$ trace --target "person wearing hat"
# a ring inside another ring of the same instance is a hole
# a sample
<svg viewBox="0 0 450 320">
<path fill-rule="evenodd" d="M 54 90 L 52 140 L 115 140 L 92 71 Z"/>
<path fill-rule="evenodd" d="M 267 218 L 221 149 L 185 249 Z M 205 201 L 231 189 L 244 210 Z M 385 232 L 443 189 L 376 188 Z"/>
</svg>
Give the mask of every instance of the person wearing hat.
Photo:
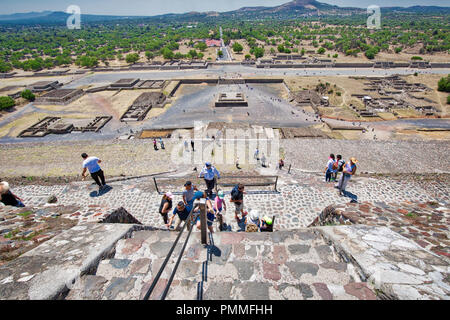
<svg viewBox="0 0 450 320">
<path fill-rule="evenodd" d="M 215 183 L 215 177 L 217 176 L 218 179 L 220 179 L 220 174 L 218 170 L 213 166 L 212 166 L 210 162 L 206 162 L 204 167 L 201 171 L 199 175 L 199 179 L 200 178 L 204 177 L 205 183 L 206 183 L 207 191 L 209 197 L 212 197 L 212 190 L 214 189 Z"/>
<path fill-rule="evenodd" d="M 23 207 L 25 207 L 21 199 L 12 193 L 9 186 L 9 183 L 5 181 L 1 182 L 0 183 L 0 203 L 1 203 L 6 206 Z"/>
<path fill-rule="evenodd" d="M 224 200 L 224 193 L 221 189 L 218 193 L 218 195 L 215 199 L 214 206 L 214 210 L 216 213 L 217 217 L 219 221 L 219 225 L 220 225 L 219 229 L 222 231 L 224 226 L 224 222 L 222 213 L 222 210 L 226 211 L 227 210 L 226 203 Z"/>
<path fill-rule="evenodd" d="M 171 192 L 167 192 L 167 193 L 163 195 L 160 205 L 159 210 L 159 212 L 163 218 L 165 224 L 169 223 L 168 222 L 168 214 L 172 208 L 173 204 L 172 203 L 173 199 L 173 195 Z"/>
<path fill-rule="evenodd" d="M 273 220 L 269 217 L 268 216 L 264 216 L 261 220 L 261 226 L 260 228 L 262 232 L 267 231 L 273 231 Z"/>
<path fill-rule="evenodd" d="M 82 165 L 83 169 L 82 174 L 82 180 L 84 181 L 87 175 L 86 172 L 88 169 L 91 175 L 91 176 L 96 183 L 99 187 L 99 191 L 101 191 L 106 185 L 105 180 L 104 173 L 99 165 L 102 161 L 99 158 L 95 157 L 90 157 L 85 153 L 84 152 L 81 156 L 84 160 Z"/>
<path fill-rule="evenodd" d="M 258 232 L 259 229 L 261 224 L 259 216 L 259 213 L 255 210 L 251 210 L 249 214 L 246 216 L 245 221 L 246 228 L 245 231 L 248 232 Z"/>
<path fill-rule="evenodd" d="M 185 204 L 186 205 L 192 208 L 194 200 L 194 195 L 195 191 L 198 191 L 197 187 L 192 185 L 192 183 L 191 181 L 187 181 L 184 185 L 185 189 L 183 192 L 183 201 Z"/>
<path fill-rule="evenodd" d="M 183 201 L 180 201 L 177 205 L 177 207 L 173 210 L 173 214 L 166 225 L 170 230 L 170 228 L 174 219 L 176 219 L 175 224 L 175 228 L 174 226 L 175 231 L 180 231 L 180 225 L 183 221 L 186 222 L 191 210 L 189 209 L 191 208 L 187 207 Z M 190 228 L 190 224 L 188 224 L 188 229 Z"/>
<path fill-rule="evenodd" d="M 358 162 L 356 158 L 352 157 L 344 166 L 343 171 L 343 173 L 339 181 L 338 187 L 339 191 L 339 195 L 342 196 L 345 191 L 348 182 L 351 178 L 351 176 L 355 175 L 357 169 L 356 164 Z"/>
</svg>

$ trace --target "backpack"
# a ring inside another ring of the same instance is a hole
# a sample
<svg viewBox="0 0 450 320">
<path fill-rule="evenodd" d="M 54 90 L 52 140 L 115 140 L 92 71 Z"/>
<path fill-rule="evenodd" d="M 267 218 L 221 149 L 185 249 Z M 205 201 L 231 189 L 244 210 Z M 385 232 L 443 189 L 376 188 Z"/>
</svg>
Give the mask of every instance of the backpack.
<svg viewBox="0 0 450 320">
<path fill-rule="evenodd" d="M 336 160 L 333 164 L 332 168 L 333 170 L 337 170 L 339 167 L 339 165 L 337 161 Z"/>
<path fill-rule="evenodd" d="M 343 172 L 343 167 L 345 163 L 345 161 L 341 160 L 339 162 L 339 167 L 338 171 L 341 172 Z"/>
<path fill-rule="evenodd" d="M 232 200 L 235 200 L 237 197 L 239 193 L 238 186 L 237 184 L 232 190 L 231 192 L 231 196 Z"/>
</svg>

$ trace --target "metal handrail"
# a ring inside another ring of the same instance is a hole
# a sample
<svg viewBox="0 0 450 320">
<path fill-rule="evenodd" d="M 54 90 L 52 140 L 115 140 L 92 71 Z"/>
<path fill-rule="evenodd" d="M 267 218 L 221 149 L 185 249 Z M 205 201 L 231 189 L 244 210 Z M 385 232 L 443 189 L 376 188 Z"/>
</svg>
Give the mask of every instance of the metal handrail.
<svg viewBox="0 0 450 320">
<path fill-rule="evenodd" d="M 181 251 L 178 258 L 171 275 L 164 291 L 161 297 L 161 300 L 165 300 L 171 284 L 175 275 L 179 265 L 184 252 L 188 242 L 193 229 L 193 226 L 192 226 L 189 231 L 188 235 L 185 241 Z"/>
<path fill-rule="evenodd" d="M 158 272 L 149 289 L 143 299 L 144 300 L 148 300 L 155 287 L 167 264 L 179 240 L 186 227 L 190 221 L 195 207 L 194 204 L 185 223 L 183 226 L 177 237 L 168 254 L 166 258 L 160 268 Z"/>
</svg>

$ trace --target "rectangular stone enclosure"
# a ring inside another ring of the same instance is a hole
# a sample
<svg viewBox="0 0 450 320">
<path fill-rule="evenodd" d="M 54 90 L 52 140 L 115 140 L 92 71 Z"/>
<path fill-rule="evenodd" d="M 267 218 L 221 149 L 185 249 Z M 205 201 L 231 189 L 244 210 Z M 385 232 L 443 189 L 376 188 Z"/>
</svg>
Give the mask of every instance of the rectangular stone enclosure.
<svg viewBox="0 0 450 320">
<path fill-rule="evenodd" d="M 225 93 L 220 93 L 215 103 L 215 107 L 247 107 L 248 103 L 246 99 L 244 94 L 241 92 L 227 92 Z"/>
<path fill-rule="evenodd" d="M 163 108 L 166 102 L 166 97 L 163 93 L 159 92 L 147 92 L 140 95 L 133 103 L 124 114 L 121 118 L 121 122 L 132 121 L 143 121 L 148 113 L 152 108 Z"/>
<path fill-rule="evenodd" d="M 84 95 L 84 91 L 79 89 L 58 89 L 50 92 L 40 97 L 36 98 L 35 104 L 42 104 L 61 105 L 65 105 L 69 104 L 77 99 L 83 95 Z"/>
</svg>

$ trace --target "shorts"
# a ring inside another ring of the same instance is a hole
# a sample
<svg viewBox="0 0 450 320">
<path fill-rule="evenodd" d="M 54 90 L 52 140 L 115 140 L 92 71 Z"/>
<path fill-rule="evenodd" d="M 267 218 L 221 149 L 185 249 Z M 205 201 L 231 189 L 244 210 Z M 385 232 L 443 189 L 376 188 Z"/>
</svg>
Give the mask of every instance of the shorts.
<svg viewBox="0 0 450 320">
<path fill-rule="evenodd" d="M 215 215 L 210 213 L 207 213 L 207 224 L 209 227 L 212 226 L 215 219 Z M 200 215 L 199 215 L 196 220 L 196 222 L 199 222 L 200 220 Z"/>
<path fill-rule="evenodd" d="M 243 207 L 243 202 L 239 203 L 234 202 L 235 206 L 235 213 L 237 214 L 241 212 L 243 210 L 244 206 Z"/>
</svg>

